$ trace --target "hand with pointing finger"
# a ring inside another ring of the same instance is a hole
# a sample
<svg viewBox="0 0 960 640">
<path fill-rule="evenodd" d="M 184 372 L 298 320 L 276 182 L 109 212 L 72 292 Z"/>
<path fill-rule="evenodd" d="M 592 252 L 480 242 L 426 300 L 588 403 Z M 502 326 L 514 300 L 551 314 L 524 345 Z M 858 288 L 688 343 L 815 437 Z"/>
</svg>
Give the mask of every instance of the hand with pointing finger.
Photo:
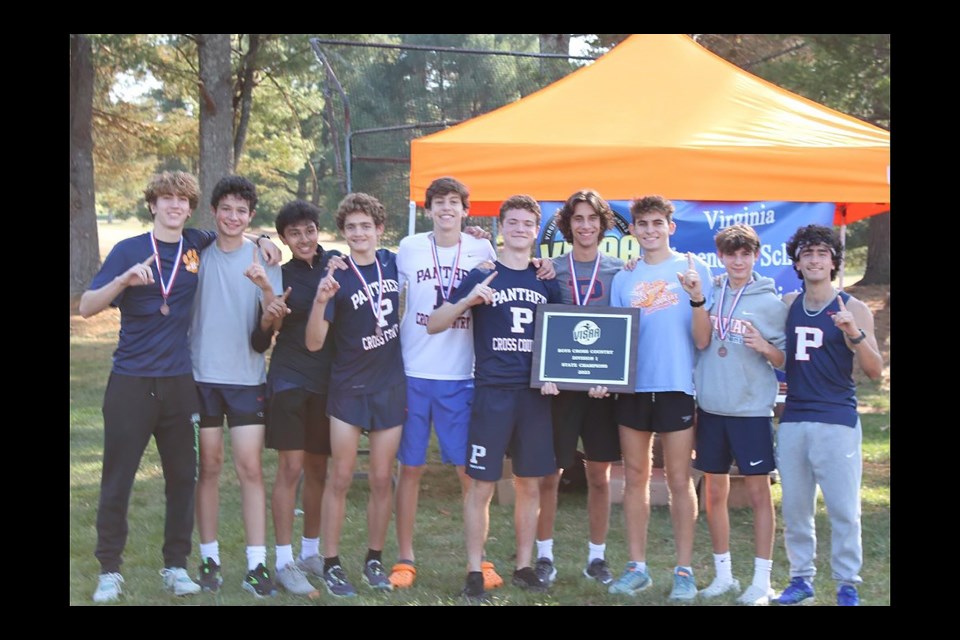
<svg viewBox="0 0 960 640">
<path fill-rule="evenodd" d="M 319 283 L 315 299 L 315 304 L 324 304 L 334 297 L 340 286 L 339 282 L 334 278 L 334 270 L 330 269 L 325 277 Z"/>
<path fill-rule="evenodd" d="M 265 290 L 271 290 L 272 288 L 264 268 L 259 260 L 259 251 L 254 248 L 253 255 L 253 261 L 244 272 L 244 275 L 259 288 Z"/>
<path fill-rule="evenodd" d="M 467 299 L 468 301 L 468 306 L 473 306 L 481 304 L 492 304 L 495 290 L 489 286 L 491 281 L 495 278 L 498 272 L 494 271 L 481 282 L 477 284 L 471 292 Z"/>
<path fill-rule="evenodd" d="M 848 338 L 858 338 L 860 334 L 860 330 L 856 323 L 853 314 L 846 308 L 842 299 L 838 294 L 837 299 L 839 307 L 839 311 L 833 314 L 832 318 L 835 326 L 845 333 Z"/>
<path fill-rule="evenodd" d="M 688 294 L 692 301 L 698 302 L 704 298 L 702 291 L 702 285 L 699 272 L 696 270 L 692 252 L 687 252 L 687 257 L 688 267 L 685 273 L 677 273 L 678 280 L 683 288 Z"/>
<path fill-rule="evenodd" d="M 264 311 L 264 315 L 272 320 L 283 318 L 291 312 L 290 308 L 287 306 L 286 302 L 293 288 L 289 286 L 281 296 L 276 296 L 266 307 Z"/>
<path fill-rule="evenodd" d="M 156 254 L 152 254 L 145 260 L 129 268 L 121 277 L 124 286 L 139 286 L 151 284 L 155 283 L 152 267 L 156 259 Z"/>
</svg>

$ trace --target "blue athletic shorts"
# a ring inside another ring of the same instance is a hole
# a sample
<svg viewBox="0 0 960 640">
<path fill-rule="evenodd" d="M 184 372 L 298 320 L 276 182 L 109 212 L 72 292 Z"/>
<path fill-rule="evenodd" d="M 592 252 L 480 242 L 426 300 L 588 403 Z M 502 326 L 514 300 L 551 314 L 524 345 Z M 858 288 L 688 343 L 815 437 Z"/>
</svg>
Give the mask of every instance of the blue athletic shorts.
<svg viewBox="0 0 960 640">
<path fill-rule="evenodd" d="M 618 394 L 616 410 L 618 424 L 635 430 L 662 433 L 680 431 L 693 427 L 695 406 L 693 396 L 677 391 L 658 391 L 656 392 L 640 392 L 633 394 Z"/>
<path fill-rule="evenodd" d="M 381 430 L 401 426 L 406 419 L 406 381 L 377 392 L 354 396 L 338 394 L 328 395 L 327 415 L 359 428 L 365 432 Z"/>
<path fill-rule="evenodd" d="M 772 417 L 732 417 L 713 414 L 698 409 L 698 421 L 696 437 L 696 457 L 693 467 L 706 473 L 721 474 L 729 473 L 732 462 L 736 460 L 740 475 L 758 475 L 767 474 L 776 468 L 774 449 Z"/>
<path fill-rule="evenodd" d="M 542 477 L 554 473 L 557 469 L 553 445 L 550 396 L 542 396 L 539 390 L 530 388 L 508 389 L 493 387 L 476 387 L 470 422 L 468 439 L 466 473 L 471 478 L 492 482 L 501 479 L 504 456 L 509 453 L 511 457 L 514 475 L 521 477 Z"/>
<path fill-rule="evenodd" d="M 214 384 L 198 382 L 197 389 L 201 407 L 200 428 L 219 428 L 223 426 L 225 415 L 229 427 L 259 424 L 265 424 L 266 398 L 266 385 L 251 386 Z"/>
<path fill-rule="evenodd" d="M 426 464 L 432 423 L 437 435 L 443 464 L 464 465 L 466 460 L 467 437 L 474 392 L 474 383 L 473 379 L 461 380 L 434 380 L 407 376 L 407 414 L 398 451 L 398 461 L 407 466 L 421 466 Z"/>
</svg>

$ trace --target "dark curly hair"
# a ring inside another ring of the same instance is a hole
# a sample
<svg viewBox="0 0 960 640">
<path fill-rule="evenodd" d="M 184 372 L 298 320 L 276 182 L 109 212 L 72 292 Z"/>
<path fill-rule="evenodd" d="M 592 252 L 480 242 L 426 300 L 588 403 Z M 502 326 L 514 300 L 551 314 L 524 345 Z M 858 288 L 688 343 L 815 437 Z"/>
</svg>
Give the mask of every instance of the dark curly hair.
<svg viewBox="0 0 960 640">
<path fill-rule="evenodd" d="M 210 204 L 215 210 L 218 206 L 220 201 L 224 196 L 231 195 L 235 196 L 246 201 L 250 210 L 255 210 L 258 200 L 256 186 L 249 180 L 240 176 L 234 175 L 228 175 L 218 181 L 213 190 Z"/>
<path fill-rule="evenodd" d="M 671 222 L 675 207 L 671 201 L 664 197 L 659 195 L 649 195 L 637 199 L 631 204 L 630 209 L 632 216 L 632 221 L 636 222 L 642 214 L 648 213 L 654 211 L 662 213 L 666 217 L 667 223 Z"/>
<path fill-rule="evenodd" d="M 824 245 L 831 250 L 833 266 L 829 277 L 832 281 L 838 272 L 843 259 L 843 248 L 837 235 L 832 228 L 818 225 L 808 225 L 798 229 L 792 237 L 787 241 L 786 250 L 793 264 L 793 268 L 802 281 L 803 277 L 796 265 L 801 251 L 809 246 Z"/>
</svg>

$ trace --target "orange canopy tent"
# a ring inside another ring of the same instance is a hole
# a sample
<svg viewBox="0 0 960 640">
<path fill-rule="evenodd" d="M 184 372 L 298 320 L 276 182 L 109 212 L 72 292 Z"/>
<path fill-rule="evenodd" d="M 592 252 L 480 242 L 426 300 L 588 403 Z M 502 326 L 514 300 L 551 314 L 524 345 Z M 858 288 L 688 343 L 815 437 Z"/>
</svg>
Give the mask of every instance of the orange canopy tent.
<svg viewBox="0 0 960 640">
<path fill-rule="evenodd" d="M 426 187 L 436 178 L 451 174 L 471 189 L 471 215 L 496 215 L 501 201 L 514 193 L 526 193 L 542 201 L 562 201 L 579 188 L 594 188 L 609 200 L 626 200 L 653 192 L 677 200 L 837 202 L 837 224 L 841 223 L 841 205 L 848 221 L 889 209 L 889 132 L 818 104 L 751 75 L 700 46 L 685 35 L 632 35 L 592 64 L 523 99 L 449 129 L 411 141 L 410 199 L 422 203 Z"/>
</svg>

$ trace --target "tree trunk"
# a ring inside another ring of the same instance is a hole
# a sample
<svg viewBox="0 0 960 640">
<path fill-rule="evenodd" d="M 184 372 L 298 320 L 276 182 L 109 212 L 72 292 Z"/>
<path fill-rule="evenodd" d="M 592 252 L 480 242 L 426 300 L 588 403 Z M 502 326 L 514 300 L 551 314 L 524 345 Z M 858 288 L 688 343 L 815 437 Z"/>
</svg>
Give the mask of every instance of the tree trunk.
<svg viewBox="0 0 960 640">
<path fill-rule="evenodd" d="M 890 221 L 890 211 L 882 214 L 872 216 L 869 221 L 869 234 L 867 260 L 865 273 L 859 284 L 867 285 L 874 284 L 890 284 L 890 242 L 891 238 Z"/>
<path fill-rule="evenodd" d="M 239 107 L 239 118 L 234 140 L 234 154 L 235 166 L 239 163 L 242 153 L 248 128 L 252 103 L 252 93 L 254 86 L 254 78 L 261 39 L 261 34 L 248 34 L 249 44 L 247 53 L 244 55 L 238 80 L 240 85 L 239 104 L 234 106 L 235 110 Z"/>
<path fill-rule="evenodd" d="M 570 34 L 539 34 L 540 53 L 549 53 L 569 55 Z M 568 61 L 560 58 L 540 58 L 540 74 L 546 83 L 554 82 L 569 73 Z"/>
<path fill-rule="evenodd" d="M 91 40 L 82 34 L 72 34 L 70 57 L 70 290 L 71 302 L 85 290 L 100 266 L 99 246 L 95 202 L 92 127 L 92 117 L 94 70 Z"/>
<path fill-rule="evenodd" d="M 232 106 L 232 84 L 230 34 L 197 34 L 199 65 L 200 118 L 199 127 L 200 136 L 199 151 L 200 158 L 199 177 L 201 197 L 193 219 L 195 223 L 209 216 L 210 200 L 214 186 L 223 177 L 232 173 L 234 169 L 234 114 Z M 212 226 L 209 222 L 201 226 Z"/>
</svg>

